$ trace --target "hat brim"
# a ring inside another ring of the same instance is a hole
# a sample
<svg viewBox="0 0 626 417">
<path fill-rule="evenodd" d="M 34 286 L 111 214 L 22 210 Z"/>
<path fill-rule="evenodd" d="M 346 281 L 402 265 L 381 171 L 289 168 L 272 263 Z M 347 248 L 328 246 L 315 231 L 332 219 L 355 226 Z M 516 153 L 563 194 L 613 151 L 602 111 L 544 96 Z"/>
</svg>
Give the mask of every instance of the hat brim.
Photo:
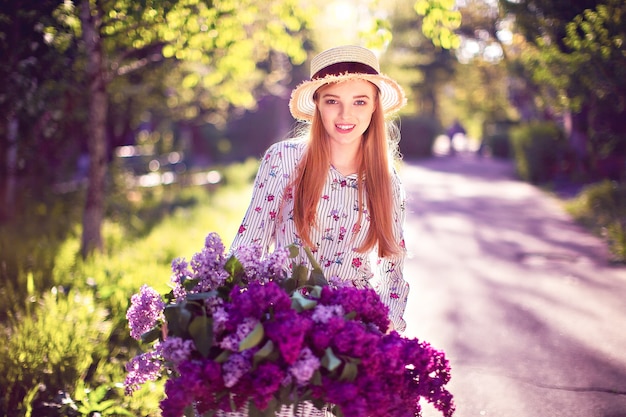
<svg viewBox="0 0 626 417">
<path fill-rule="evenodd" d="M 326 84 L 362 79 L 370 82 L 377 86 L 380 92 L 380 99 L 384 114 L 387 115 L 394 113 L 406 104 L 406 97 L 400 85 L 392 79 L 382 74 L 343 73 L 345 74 L 329 75 L 325 77 L 306 81 L 297 86 L 292 92 L 289 104 L 289 108 L 292 115 L 297 120 L 312 121 L 316 106 L 314 99 L 315 92 L 322 86 Z"/>
</svg>

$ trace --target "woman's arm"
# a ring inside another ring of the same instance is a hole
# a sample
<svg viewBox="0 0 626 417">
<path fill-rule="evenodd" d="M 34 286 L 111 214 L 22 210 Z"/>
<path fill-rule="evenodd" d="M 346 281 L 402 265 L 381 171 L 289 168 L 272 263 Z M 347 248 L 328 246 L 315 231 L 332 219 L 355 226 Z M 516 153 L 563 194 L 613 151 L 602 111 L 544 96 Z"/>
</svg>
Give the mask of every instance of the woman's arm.
<svg viewBox="0 0 626 417">
<path fill-rule="evenodd" d="M 283 144 L 279 142 L 269 147 L 261 161 L 255 180 L 250 204 L 239 227 L 230 249 L 234 251 L 243 246 L 260 245 L 264 254 L 268 253 L 271 246 L 274 242 L 276 222 L 285 184 L 286 167 L 284 165 L 282 155 Z"/>
<path fill-rule="evenodd" d="M 393 203 L 394 235 L 402 248 L 402 253 L 392 256 L 378 259 L 378 279 L 374 287 L 380 297 L 382 302 L 389 307 L 389 316 L 395 330 L 402 333 L 406 328 L 406 323 L 403 317 L 406 308 L 409 290 L 409 285 L 403 276 L 403 271 L 406 254 L 403 231 L 406 214 L 406 197 L 404 189 L 395 171 L 392 177 L 394 205 Z"/>
</svg>

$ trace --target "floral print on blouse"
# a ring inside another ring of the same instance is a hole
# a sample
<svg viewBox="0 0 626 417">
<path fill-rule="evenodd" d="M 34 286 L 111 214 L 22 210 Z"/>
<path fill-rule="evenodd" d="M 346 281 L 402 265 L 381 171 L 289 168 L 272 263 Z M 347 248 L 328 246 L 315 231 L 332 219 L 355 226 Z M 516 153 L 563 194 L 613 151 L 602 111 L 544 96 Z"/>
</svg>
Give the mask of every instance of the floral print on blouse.
<svg viewBox="0 0 626 417">
<path fill-rule="evenodd" d="M 409 286 L 402 275 L 405 252 L 391 257 L 378 258 L 376 250 L 369 254 L 355 251 L 365 239 L 369 225 L 369 218 L 365 201 L 362 208 L 358 207 L 357 174 L 344 176 L 331 166 L 327 174 L 327 178 L 317 210 L 318 227 L 312 228 L 311 239 L 315 246 L 311 248 L 327 279 L 347 281 L 359 288 L 371 286 L 379 295 L 383 303 L 389 307 L 390 319 L 397 331 L 405 331 L 406 324 L 402 317 L 406 308 Z M 266 255 L 274 247 L 284 247 L 292 244 L 303 245 L 293 220 L 293 195 L 286 188 L 306 148 L 306 142 L 288 140 L 276 143 L 269 147 L 262 160 L 255 180 L 251 202 L 230 249 L 236 251 L 240 246 L 260 245 Z M 394 234 L 404 249 L 403 228 L 405 217 L 405 193 L 396 171 L 392 174 Z M 295 261 L 311 266 L 303 250 Z M 359 210 L 363 210 L 360 229 L 357 223 Z"/>
</svg>

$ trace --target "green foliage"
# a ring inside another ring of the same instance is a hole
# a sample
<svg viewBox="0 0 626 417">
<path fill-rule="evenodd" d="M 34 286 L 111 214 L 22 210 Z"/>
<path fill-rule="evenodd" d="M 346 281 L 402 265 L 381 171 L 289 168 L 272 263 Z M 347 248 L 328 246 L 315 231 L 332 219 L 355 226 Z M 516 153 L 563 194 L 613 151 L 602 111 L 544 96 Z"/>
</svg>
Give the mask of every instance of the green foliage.
<svg viewBox="0 0 626 417">
<path fill-rule="evenodd" d="M 554 179 L 567 168 L 568 154 L 569 147 L 562 131 L 556 124 L 549 122 L 534 122 L 511 128 L 510 137 L 518 175 L 524 180 L 536 184 L 545 183 Z"/>
<path fill-rule="evenodd" d="M 3 284 L 0 288 L 0 296 L 7 300 L 14 300 L 10 303 L 4 303 L 0 309 L 0 322 L 7 318 L 6 313 L 23 310 L 27 298 L 31 296 L 41 294 L 55 285 L 51 277 L 57 250 L 63 241 L 76 235 L 74 227 L 80 219 L 81 205 L 80 193 L 68 193 L 60 197 L 47 190 L 36 191 L 27 189 L 17 195 L 16 209 L 19 214 L 9 222 L 0 222 L 0 280 Z M 27 279 L 30 273 L 33 282 L 32 291 L 27 291 Z"/>
<path fill-rule="evenodd" d="M 163 391 L 162 383 L 147 384 L 131 397 L 124 396 L 120 387 L 125 377 L 124 365 L 139 349 L 137 342 L 129 337 L 125 315 L 131 295 L 152 277 L 168 276 L 171 272 L 170 263 L 176 257 L 190 257 L 203 242 L 208 230 L 233 238 L 247 205 L 251 181 L 259 161 L 251 159 L 243 164 L 234 164 L 222 169 L 226 185 L 208 188 L 201 186 L 185 187 L 167 186 L 144 189 L 118 189 L 108 211 L 109 217 L 102 228 L 108 250 L 85 261 L 80 256 L 80 195 L 50 195 L 46 202 L 24 204 L 23 218 L 18 216 L 13 223 L 0 225 L 0 252 L 3 264 L 3 285 L 0 290 L 5 299 L 19 302 L 2 304 L 0 334 L 8 342 L 0 346 L 0 384 L 2 391 L 0 415 L 65 416 L 124 415 L 120 410 L 128 410 L 132 415 L 159 416 L 158 403 Z M 168 289 L 166 281 L 159 278 L 157 287 L 164 292 Z M 42 407 L 44 401 L 61 408 Z"/>
<path fill-rule="evenodd" d="M 567 203 L 567 208 L 577 221 L 588 227 L 607 241 L 615 262 L 626 263 L 626 184 L 605 180 L 585 187 L 576 198 Z"/>
<path fill-rule="evenodd" d="M 108 352 L 107 343 L 112 330 L 111 322 L 107 320 L 108 312 L 100 306 L 89 292 L 70 291 L 62 294 L 56 287 L 40 299 L 36 299 L 29 305 L 25 314 L 13 316 L 3 331 L 6 342 L 2 346 L 0 354 L 0 385 L 5 388 L 0 406 L 4 411 L 14 410 L 24 396 L 34 387 L 42 384 L 46 392 L 37 396 L 54 396 L 59 390 L 64 391 L 76 385 L 77 381 L 86 377 L 91 367 L 100 360 L 105 359 Z"/>
<path fill-rule="evenodd" d="M 417 0 L 414 5 L 414 9 L 418 15 L 423 16 L 422 29 L 424 35 L 431 39 L 434 44 L 445 49 L 455 49 L 459 47 L 461 42 L 460 38 L 454 31 L 461 26 L 461 13 L 455 9 L 455 0 Z"/>
<path fill-rule="evenodd" d="M 502 158 L 507 159 L 513 157 L 513 152 L 511 144 L 510 133 L 511 127 L 515 126 L 515 122 L 508 120 L 497 120 L 485 123 L 484 124 L 482 129 L 483 135 L 482 151 L 488 150 L 491 155 L 497 158 Z"/>
</svg>

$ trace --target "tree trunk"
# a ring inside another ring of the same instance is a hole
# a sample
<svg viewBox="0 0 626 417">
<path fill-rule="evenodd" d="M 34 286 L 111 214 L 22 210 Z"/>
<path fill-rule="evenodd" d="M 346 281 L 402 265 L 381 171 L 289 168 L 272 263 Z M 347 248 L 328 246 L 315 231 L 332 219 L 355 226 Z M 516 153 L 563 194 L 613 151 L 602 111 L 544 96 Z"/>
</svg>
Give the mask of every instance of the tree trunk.
<svg viewBox="0 0 626 417">
<path fill-rule="evenodd" d="M 83 32 L 83 40 L 85 45 L 87 58 L 86 72 L 88 83 L 89 93 L 87 139 L 89 158 L 88 184 L 83 219 L 83 230 L 81 246 L 81 253 L 84 259 L 95 250 L 103 250 L 103 244 L 101 229 L 104 215 L 106 161 L 106 133 L 107 101 L 105 73 L 103 63 L 102 43 L 99 31 L 101 19 L 91 7 L 89 0 L 83 0 L 81 6 L 81 20 Z"/>
<path fill-rule="evenodd" d="M 579 113 L 566 111 L 564 115 L 564 128 L 566 136 L 569 140 L 571 148 L 574 152 L 575 158 L 576 170 L 579 174 L 588 175 L 590 174 L 590 157 L 588 149 L 587 120 L 587 109 L 585 104 Z"/>
</svg>

